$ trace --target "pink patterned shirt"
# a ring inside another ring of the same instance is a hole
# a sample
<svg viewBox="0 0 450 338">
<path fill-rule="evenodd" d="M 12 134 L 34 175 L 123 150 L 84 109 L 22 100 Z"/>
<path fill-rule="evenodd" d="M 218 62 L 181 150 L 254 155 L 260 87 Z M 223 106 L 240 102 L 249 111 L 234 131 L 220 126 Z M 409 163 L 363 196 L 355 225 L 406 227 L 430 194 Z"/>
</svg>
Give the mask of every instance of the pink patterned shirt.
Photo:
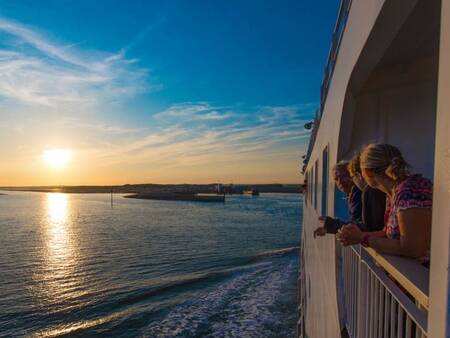
<svg viewBox="0 0 450 338">
<path fill-rule="evenodd" d="M 387 197 L 386 203 L 385 220 L 385 226 L 384 231 L 386 232 L 386 236 L 391 239 L 400 239 L 400 232 L 397 215 L 398 211 L 416 208 L 432 208 L 432 182 L 418 174 L 409 176 L 395 187 L 394 192 L 391 198 Z"/>
</svg>

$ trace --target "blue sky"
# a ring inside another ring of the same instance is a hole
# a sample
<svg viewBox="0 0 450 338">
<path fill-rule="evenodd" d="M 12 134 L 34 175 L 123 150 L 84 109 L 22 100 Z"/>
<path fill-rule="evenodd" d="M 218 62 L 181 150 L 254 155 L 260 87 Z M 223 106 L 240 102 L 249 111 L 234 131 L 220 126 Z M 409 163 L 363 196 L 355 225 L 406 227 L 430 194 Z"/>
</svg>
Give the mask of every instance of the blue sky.
<svg viewBox="0 0 450 338">
<path fill-rule="evenodd" d="M 338 5 L 325 1 L 61 1 L 0 1 L 0 67 L 2 71 L 0 82 L 0 129 L 3 140 L 0 150 L 1 158 L 10 158 L 9 163 L 0 165 L 0 184 L 96 184 L 148 182 L 209 182 L 213 181 L 256 182 L 296 182 L 300 180 L 299 164 L 308 136 L 302 127 L 318 106 L 319 88 Z M 43 149 L 70 148 L 74 155 L 71 167 L 63 172 L 51 172 L 39 162 Z"/>
</svg>

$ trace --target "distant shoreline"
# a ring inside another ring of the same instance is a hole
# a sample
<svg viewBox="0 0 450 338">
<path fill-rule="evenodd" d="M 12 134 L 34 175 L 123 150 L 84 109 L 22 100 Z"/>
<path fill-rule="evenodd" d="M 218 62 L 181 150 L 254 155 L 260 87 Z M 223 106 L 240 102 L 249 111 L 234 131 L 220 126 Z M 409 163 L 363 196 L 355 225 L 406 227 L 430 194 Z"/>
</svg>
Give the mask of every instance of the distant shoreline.
<svg viewBox="0 0 450 338">
<path fill-rule="evenodd" d="M 72 193 L 111 193 L 130 194 L 154 192 L 161 191 L 182 192 L 187 191 L 195 193 L 214 193 L 217 188 L 217 184 L 132 184 L 128 184 L 124 185 L 104 186 L 48 186 L 0 187 L 0 191 L 12 191 L 35 192 L 49 192 Z M 302 189 L 300 184 L 237 184 L 233 185 L 222 185 L 225 186 L 231 186 L 238 189 L 255 189 L 262 193 L 302 193 Z"/>
</svg>

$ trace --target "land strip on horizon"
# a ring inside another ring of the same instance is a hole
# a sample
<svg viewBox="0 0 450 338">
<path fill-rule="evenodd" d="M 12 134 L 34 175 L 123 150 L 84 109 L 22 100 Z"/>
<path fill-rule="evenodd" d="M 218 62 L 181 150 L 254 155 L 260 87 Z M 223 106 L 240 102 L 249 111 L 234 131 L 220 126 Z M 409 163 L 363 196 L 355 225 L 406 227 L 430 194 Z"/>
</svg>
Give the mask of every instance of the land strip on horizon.
<svg viewBox="0 0 450 338">
<path fill-rule="evenodd" d="M 134 184 L 116 185 L 94 186 L 26 186 L 0 187 L 0 190 L 6 191 L 48 192 L 73 193 L 138 193 L 162 191 L 181 192 L 206 193 L 213 193 L 217 192 L 218 183 L 212 183 L 210 184 Z M 221 186 L 230 187 L 240 190 L 254 189 L 262 193 L 302 193 L 301 184 L 221 184 Z"/>
</svg>

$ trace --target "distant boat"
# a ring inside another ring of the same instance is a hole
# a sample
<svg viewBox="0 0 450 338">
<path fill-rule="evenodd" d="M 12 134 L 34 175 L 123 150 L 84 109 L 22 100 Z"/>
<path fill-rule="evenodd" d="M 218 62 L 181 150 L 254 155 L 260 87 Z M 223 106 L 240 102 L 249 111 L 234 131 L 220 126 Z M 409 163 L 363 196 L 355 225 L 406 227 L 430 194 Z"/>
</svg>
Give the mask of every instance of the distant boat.
<svg viewBox="0 0 450 338">
<path fill-rule="evenodd" d="M 241 193 L 244 195 L 257 196 L 259 196 L 259 191 L 258 191 L 254 189 L 249 189 L 251 190 L 245 190 Z"/>
</svg>

